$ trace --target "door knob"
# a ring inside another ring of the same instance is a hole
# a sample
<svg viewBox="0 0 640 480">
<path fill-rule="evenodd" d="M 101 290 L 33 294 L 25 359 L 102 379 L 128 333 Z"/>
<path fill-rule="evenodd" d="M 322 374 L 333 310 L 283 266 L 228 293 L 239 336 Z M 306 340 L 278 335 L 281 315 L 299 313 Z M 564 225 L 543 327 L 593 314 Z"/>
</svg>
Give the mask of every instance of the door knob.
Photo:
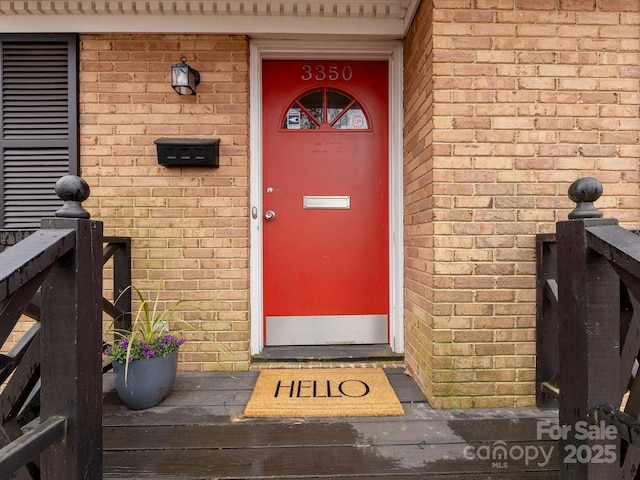
<svg viewBox="0 0 640 480">
<path fill-rule="evenodd" d="M 270 221 L 274 219 L 276 215 L 274 211 L 272 210 L 267 210 L 265 213 L 265 219 L 268 221 Z"/>
</svg>

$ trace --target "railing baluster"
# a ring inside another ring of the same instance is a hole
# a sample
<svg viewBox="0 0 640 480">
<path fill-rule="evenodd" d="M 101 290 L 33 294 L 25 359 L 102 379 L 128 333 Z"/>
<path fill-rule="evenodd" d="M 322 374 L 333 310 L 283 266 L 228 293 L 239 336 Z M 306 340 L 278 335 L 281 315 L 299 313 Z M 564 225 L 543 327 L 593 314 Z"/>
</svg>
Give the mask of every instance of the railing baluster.
<svg viewBox="0 0 640 480">
<path fill-rule="evenodd" d="M 124 314 L 115 323 L 115 328 L 122 329 L 129 329 L 131 326 L 131 290 L 127 288 L 132 284 L 131 273 L 131 243 L 129 238 L 118 237 L 113 239 L 120 243 L 120 248 L 115 252 L 113 260 L 114 280 L 113 288 L 114 299 L 118 300 L 114 303 Z"/>
<path fill-rule="evenodd" d="M 551 247 L 555 242 L 555 234 L 539 234 L 536 238 L 536 336 L 537 340 L 536 349 L 536 403 L 540 408 L 557 407 L 557 377 L 559 369 L 558 348 L 557 288 L 557 271 L 556 256 Z"/>
</svg>

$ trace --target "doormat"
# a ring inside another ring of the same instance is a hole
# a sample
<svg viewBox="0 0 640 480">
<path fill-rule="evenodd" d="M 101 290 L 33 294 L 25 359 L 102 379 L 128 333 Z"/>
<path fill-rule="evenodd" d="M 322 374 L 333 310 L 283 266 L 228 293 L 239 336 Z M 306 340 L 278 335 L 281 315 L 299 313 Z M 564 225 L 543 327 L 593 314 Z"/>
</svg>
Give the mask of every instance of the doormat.
<svg viewBox="0 0 640 480">
<path fill-rule="evenodd" d="M 244 417 L 333 417 L 356 416 L 404 416 L 404 410 L 388 380 L 383 370 L 379 368 L 321 368 L 319 369 L 271 369 L 261 370 L 252 394 L 244 412 Z"/>
</svg>

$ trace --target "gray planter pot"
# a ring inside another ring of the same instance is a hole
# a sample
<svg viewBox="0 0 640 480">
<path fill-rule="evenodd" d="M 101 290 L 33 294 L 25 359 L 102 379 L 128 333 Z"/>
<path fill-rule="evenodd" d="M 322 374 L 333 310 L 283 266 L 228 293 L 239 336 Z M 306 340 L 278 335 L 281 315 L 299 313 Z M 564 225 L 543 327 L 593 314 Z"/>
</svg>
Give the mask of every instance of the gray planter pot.
<svg viewBox="0 0 640 480">
<path fill-rule="evenodd" d="M 129 364 L 127 380 L 125 385 L 125 364 L 114 360 L 113 367 L 116 374 L 116 390 L 121 400 L 128 408 L 136 410 L 149 408 L 159 404 L 168 396 L 175 380 L 177 368 L 178 349 L 166 356 L 134 361 Z"/>
</svg>

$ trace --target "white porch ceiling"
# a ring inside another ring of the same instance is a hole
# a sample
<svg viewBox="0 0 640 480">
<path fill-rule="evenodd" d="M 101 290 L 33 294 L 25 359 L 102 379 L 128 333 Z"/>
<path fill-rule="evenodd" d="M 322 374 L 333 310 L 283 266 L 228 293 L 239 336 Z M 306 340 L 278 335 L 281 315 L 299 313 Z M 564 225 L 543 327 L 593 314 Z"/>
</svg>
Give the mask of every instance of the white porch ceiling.
<svg viewBox="0 0 640 480">
<path fill-rule="evenodd" d="M 63 32 L 94 33 L 104 32 L 129 33 L 137 32 L 246 34 L 261 37 L 281 37 L 338 35 L 347 37 L 390 38 L 403 38 L 421 0 L 397 0 L 281 1 L 260 0 L 256 1 L 135 0 L 125 1 L 106 0 L 98 1 L 16 1 L 0 0 L 0 32 L 13 33 Z"/>
</svg>

